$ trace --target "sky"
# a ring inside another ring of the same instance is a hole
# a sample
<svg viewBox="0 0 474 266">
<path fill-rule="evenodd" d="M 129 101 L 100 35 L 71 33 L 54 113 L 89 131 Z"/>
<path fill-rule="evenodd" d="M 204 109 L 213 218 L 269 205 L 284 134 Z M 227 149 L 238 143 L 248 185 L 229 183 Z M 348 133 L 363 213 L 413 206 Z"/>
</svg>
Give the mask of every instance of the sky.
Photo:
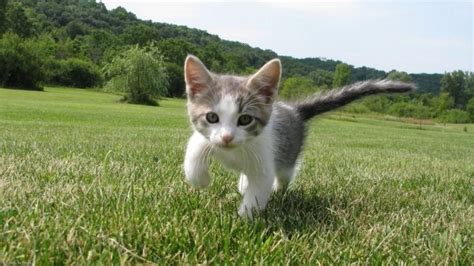
<svg viewBox="0 0 474 266">
<path fill-rule="evenodd" d="M 411 73 L 442 73 L 455 70 L 474 71 L 474 7 L 473 0 L 456 1 L 420 0 L 377 1 L 373 0 L 289 1 L 232 1 L 174 0 L 162 1 L 140 0 L 136 1 L 102 0 L 107 8 L 111 9 L 122 6 L 141 19 L 187 26 L 203 30 L 227 40 L 243 42 L 255 47 L 272 50 L 281 55 L 286 55 L 298 58 L 316 57 L 340 60 L 355 66 L 366 66 L 387 71 L 394 69 Z"/>
</svg>

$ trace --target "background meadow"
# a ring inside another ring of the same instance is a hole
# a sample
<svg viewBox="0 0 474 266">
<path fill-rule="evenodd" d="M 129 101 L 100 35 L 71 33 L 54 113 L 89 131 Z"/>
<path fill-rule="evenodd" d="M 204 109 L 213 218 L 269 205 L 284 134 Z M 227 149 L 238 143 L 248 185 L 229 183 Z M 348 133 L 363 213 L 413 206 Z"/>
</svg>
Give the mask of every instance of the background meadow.
<svg viewBox="0 0 474 266">
<path fill-rule="evenodd" d="M 183 100 L 164 98 L 158 107 L 124 104 L 119 101 L 122 96 L 86 90 L 47 87 L 44 92 L 0 89 L 0 262 L 11 263 L 65 264 L 116 263 L 263 263 L 267 264 L 306 263 L 373 263 L 470 264 L 473 260 L 472 233 L 473 229 L 474 125 L 445 124 L 420 125 L 407 123 L 391 117 L 334 113 L 315 120 L 311 123 L 300 174 L 287 193 L 274 195 L 267 210 L 251 224 L 241 220 L 236 211 L 241 198 L 237 190 L 237 174 L 228 172 L 215 163 L 211 167 L 213 182 L 208 190 L 195 191 L 183 181 L 182 161 L 186 142 L 191 133 Z"/>
</svg>

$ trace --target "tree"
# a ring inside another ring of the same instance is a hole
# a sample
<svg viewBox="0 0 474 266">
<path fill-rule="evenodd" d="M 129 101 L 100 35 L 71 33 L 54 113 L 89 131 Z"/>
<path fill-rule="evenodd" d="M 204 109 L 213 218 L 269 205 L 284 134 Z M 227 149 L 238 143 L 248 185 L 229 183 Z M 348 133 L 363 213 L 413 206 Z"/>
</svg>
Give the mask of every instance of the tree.
<svg viewBox="0 0 474 266">
<path fill-rule="evenodd" d="M 334 77 L 334 73 L 330 71 L 328 71 L 321 69 L 317 69 L 317 70 L 310 72 L 308 76 L 311 80 L 312 79 L 314 85 L 317 86 L 324 86 L 331 87 L 333 82 Z"/>
<path fill-rule="evenodd" d="M 441 114 L 441 113 L 454 107 L 455 104 L 454 99 L 454 98 L 447 93 L 442 93 L 438 96 L 433 98 L 430 105 L 435 109 L 437 115 Z"/>
<path fill-rule="evenodd" d="M 393 70 L 387 75 L 387 79 L 398 81 L 408 82 L 412 82 L 412 78 L 411 77 L 408 73 L 404 72 L 400 72 L 395 70 Z"/>
<path fill-rule="evenodd" d="M 456 108 L 463 108 L 466 103 L 468 99 L 465 94 L 465 80 L 466 76 L 463 71 L 458 70 L 450 73 L 445 73 L 441 81 L 441 91 L 447 93 L 454 98 L 454 104 Z"/>
<path fill-rule="evenodd" d="M 30 21 L 22 4 L 18 3 L 12 3 L 7 5 L 6 14 L 6 25 L 8 29 L 13 32 L 22 37 L 29 37 L 33 35 L 34 31 L 32 22 Z"/>
<path fill-rule="evenodd" d="M 131 103 L 154 105 L 158 104 L 155 99 L 165 94 L 168 87 L 168 76 L 165 67 L 163 57 L 156 46 L 153 45 L 141 48 L 136 45 L 114 58 L 111 63 L 107 64 L 104 69 L 105 75 L 109 80 L 106 86 L 108 90 L 120 91 L 126 93 L 124 100 Z"/>
<path fill-rule="evenodd" d="M 169 85 L 166 97 L 167 96 L 174 97 L 182 97 L 186 94 L 185 93 L 184 72 L 182 65 L 178 65 L 173 63 L 166 63 L 166 70 L 167 70 Z"/>
<path fill-rule="evenodd" d="M 348 84 L 350 80 L 351 76 L 351 70 L 348 64 L 341 63 L 336 66 L 336 68 L 333 80 L 333 87 L 340 87 Z"/>
<path fill-rule="evenodd" d="M 279 95 L 284 98 L 289 99 L 295 99 L 303 97 L 311 94 L 319 90 L 319 89 L 315 87 L 311 79 L 306 77 L 294 76 L 296 77 L 291 77 L 285 80 L 282 85 L 280 91 Z"/>
<path fill-rule="evenodd" d="M 474 122 L 474 97 L 472 98 L 468 101 L 468 102 L 466 106 L 466 110 L 469 115 L 471 122 Z"/>
<path fill-rule="evenodd" d="M 0 35 L 4 33 L 6 30 L 6 12 L 7 0 L 0 0 Z"/>
<path fill-rule="evenodd" d="M 57 84 L 82 88 L 94 87 L 101 86 L 103 78 L 98 66 L 87 60 L 76 58 L 70 58 L 65 60 L 56 61 L 54 65 L 55 67 L 49 81 L 54 84 Z"/>
<path fill-rule="evenodd" d="M 0 64 L 1 68 L 0 75 L 0 86 L 17 87 L 17 88 L 39 90 L 41 89 L 39 83 L 44 81 L 46 68 L 45 64 L 54 52 L 54 48 L 52 45 L 52 40 L 46 36 L 42 36 L 38 38 L 24 39 L 14 33 L 5 33 L 0 40 Z"/>
</svg>

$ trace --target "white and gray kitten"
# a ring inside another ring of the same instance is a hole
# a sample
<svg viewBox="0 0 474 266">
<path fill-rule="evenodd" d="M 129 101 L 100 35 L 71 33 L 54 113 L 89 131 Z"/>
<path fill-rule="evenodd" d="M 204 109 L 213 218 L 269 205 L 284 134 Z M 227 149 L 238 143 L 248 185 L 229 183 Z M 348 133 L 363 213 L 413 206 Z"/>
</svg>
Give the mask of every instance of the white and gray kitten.
<svg viewBox="0 0 474 266">
<path fill-rule="evenodd" d="M 294 103 L 275 101 L 281 76 L 281 64 L 279 59 L 272 59 L 253 75 L 244 77 L 227 75 L 220 75 L 210 72 L 198 58 L 190 55 L 186 59 L 184 68 L 186 85 L 188 113 L 192 123 L 194 131 L 188 143 L 185 157 L 184 168 L 187 182 L 198 188 L 206 188 L 210 183 L 210 176 L 208 170 L 208 163 L 211 156 L 230 169 L 240 172 L 239 190 L 243 197 L 243 201 L 238 211 L 240 216 L 252 218 L 253 214 L 265 208 L 273 190 L 284 190 L 296 174 L 297 159 L 302 149 L 305 133 L 305 122 L 316 115 L 340 107 L 366 95 L 381 93 L 406 92 L 416 88 L 413 84 L 384 80 L 357 83 L 339 89 L 316 95 L 305 101 Z"/>
</svg>

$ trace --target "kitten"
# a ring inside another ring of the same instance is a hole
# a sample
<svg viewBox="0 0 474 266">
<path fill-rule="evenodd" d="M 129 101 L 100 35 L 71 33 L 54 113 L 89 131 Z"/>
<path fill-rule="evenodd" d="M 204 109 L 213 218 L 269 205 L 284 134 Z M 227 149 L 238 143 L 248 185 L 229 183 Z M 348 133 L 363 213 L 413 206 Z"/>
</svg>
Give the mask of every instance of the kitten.
<svg viewBox="0 0 474 266">
<path fill-rule="evenodd" d="M 188 112 L 194 131 L 188 143 L 185 157 L 184 168 L 187 182 L 198 188 L 206 188 L 210 182 L 210 176 L 208 170 L 208 161 L 211 156 L 220 161 L 223 165 L 241 173 L 238 188 L 243 197 L 243 201 L 238 211 L 240 216 L 251 218 L 254 213 L 265 208 L 273 190 L 284 190 L 292 180 L 296 173 L 296 164 L 304 142 L 306 121 L 317 115 L 347 104 L 366 95 L 386 93 L 408 92 L 416 87 L 412 84 L 388 80 L 368 81 L 353 84 L 338 90 L 317 94 L 302 102 L 290 103 L 275 101 L 281 76 L 281 64 L 279 59 L 272 59 L 254 74 L 246 77 L 215 74 L 209 71 L 197 57 L 189 55 L 184 65 Z"/>
</svg>

